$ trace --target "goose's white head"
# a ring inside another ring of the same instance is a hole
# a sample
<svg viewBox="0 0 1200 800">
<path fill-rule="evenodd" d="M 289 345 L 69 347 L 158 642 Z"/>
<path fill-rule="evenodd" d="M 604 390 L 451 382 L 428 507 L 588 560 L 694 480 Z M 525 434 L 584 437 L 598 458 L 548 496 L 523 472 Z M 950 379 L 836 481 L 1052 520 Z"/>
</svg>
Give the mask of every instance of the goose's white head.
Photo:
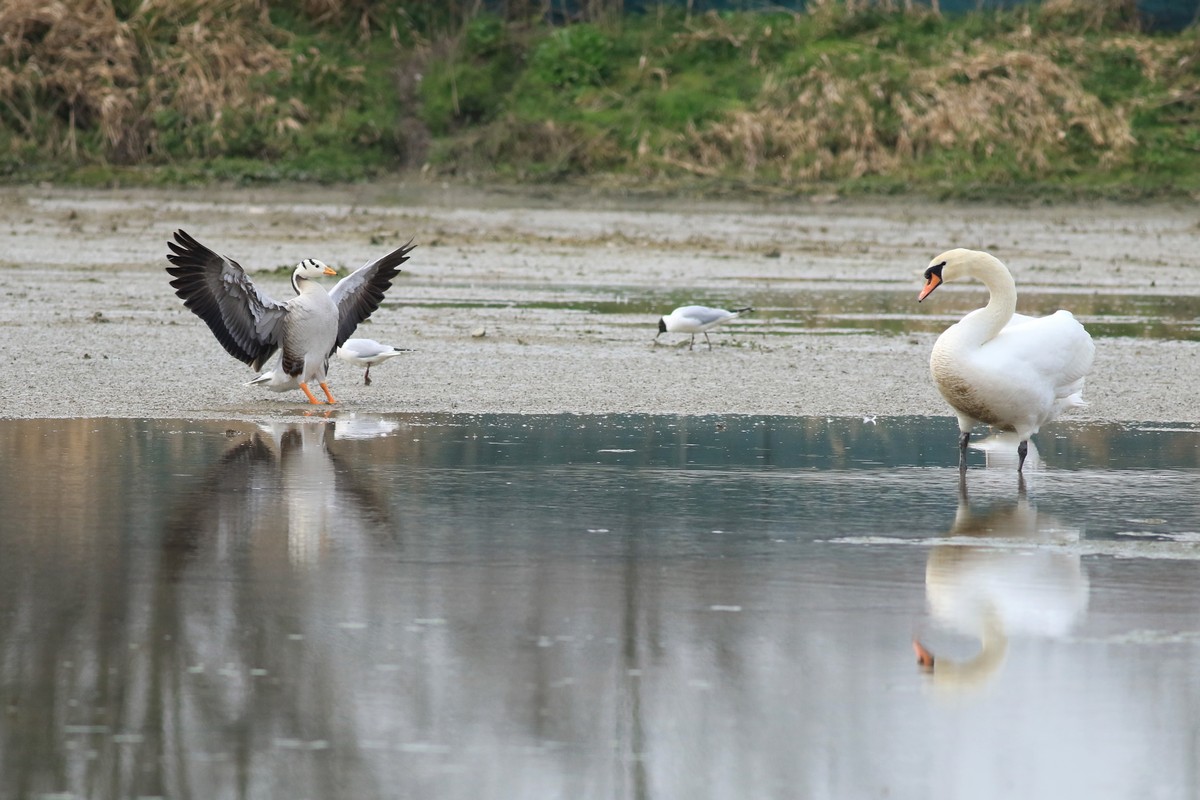
<svg viewBox="0 0 1200 800">
<path fill-rule="evenodd" d="M 924 272 L 925 284 L 918 297 L 918 302 L 923 300 L 943 283 L 959 280 L 977 274 L 976 269 L 987 263 L 997 261 L 994 257 L 984 252 L 962 248 L 957 248 L 945 252 L 933 258 Z"/>
<path fill-rule="evenodd" d="M 302 261 L 297 265 L 293 273 L 292 280 L 293 287 L 299 295 L 303 281 L 310 280 L 326 276 L 336 276 L 337 272 L 319 260 L 310 258 Z"/>
</svg>

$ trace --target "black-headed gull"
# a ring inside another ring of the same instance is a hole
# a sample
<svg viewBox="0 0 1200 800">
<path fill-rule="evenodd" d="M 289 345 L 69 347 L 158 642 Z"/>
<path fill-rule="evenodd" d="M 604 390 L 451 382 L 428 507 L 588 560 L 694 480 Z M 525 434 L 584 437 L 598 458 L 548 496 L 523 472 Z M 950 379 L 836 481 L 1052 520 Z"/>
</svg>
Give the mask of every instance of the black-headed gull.
<svg viewBox="0 0 1200 800">
<path fill-rule="evenodd" d="M 693 349 L 695 333 L 703 333 L 711 351 L 711 344 L 707 332 L 720 325 L 736 318 L 742 314 L 755 310 L 750 307 L 731 310 L 694 305 L 677 308 L 668 315 L 660 318 L 658 327 L 659 331 L 655 338 L 665 332 L 692 334 L 688 349 Z"/>
<path fill-rule="evenodd" d="M 185 232 L 178 229 L 169 245 L 171 284 L 190 310 L 204 320 L 227 352 L 259 371 L 278 349 L 280 357 L 275 369 L 253 380 L 277 391 L 300 388 L 312 404 L 321 404 L 306 384 L 316 379 L 330 404 L 337 402 L 325 382 L 329 357 L 379 306 L 392 281 L 413 247 L 412 242 L 366 264 L 344 277 L 328 293 L 315 279 L 338 273 L 317 259 L 305 259 L 293 270 L 292 285 L 298 295 L 283 303 L 272 299 L 256 287 L 239 264 L 205 247 Z"/>
<path fill-rule="evenodd" d="M 336 351 L 338 356 L 346 362 L 359 366 L 365 366 L 364 385 L 371 385 L 370 368 L 400 354 L 406 350 L 384 345 L 374 340 L 359 338 L 353 338 L 345 341 Z"/>
</svg>

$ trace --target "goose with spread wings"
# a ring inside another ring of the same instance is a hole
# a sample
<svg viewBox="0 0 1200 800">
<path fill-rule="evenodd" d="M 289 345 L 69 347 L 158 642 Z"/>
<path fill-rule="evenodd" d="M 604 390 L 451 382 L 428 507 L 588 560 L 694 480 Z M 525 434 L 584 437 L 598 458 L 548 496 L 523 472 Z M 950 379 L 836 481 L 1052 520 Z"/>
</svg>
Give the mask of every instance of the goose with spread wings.
<svg viewBox="0 0 1200 800">
<path fill-rule="evenodd" d="M 338 273 L 320 261 L 312 258 L 300 262 L 292 273 L 292 285 L 297 295 L 284 303 L 274 300 L 259 289 L 238 263 L 207 248 L 183 230 L 177 230 L 169 246 L 167 271 L 175 278 L 170 283 L 187 308 L 204 320 L 226 351 L 258 371 L 280 350 L 280 358 L 268 387 L 280 391 L 301 388 L 311 404 L 321 404 L 307 384 L 315 380 L 331 404 L 336 402 L 325 381 L 329 358 L 353 333 L 356 328 L 376 310 L 413 247 L 412 242 L 367 263 L 338 281 L 328 293 L 316 279 Z"/>
</svg>

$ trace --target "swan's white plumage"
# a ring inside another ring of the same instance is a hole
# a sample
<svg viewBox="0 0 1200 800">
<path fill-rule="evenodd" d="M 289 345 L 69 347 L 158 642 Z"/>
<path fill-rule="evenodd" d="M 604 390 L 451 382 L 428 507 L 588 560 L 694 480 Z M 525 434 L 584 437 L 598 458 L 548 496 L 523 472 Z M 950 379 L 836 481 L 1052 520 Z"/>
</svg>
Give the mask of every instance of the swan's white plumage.
<svg viewBox="0 0 1200 800">
<path fill-rule="evenodd" d="M 960 431 L 967 434 L 975 424 L 984 423 L 1015 433 L 1023 441 L 1068 409 L 1085 405 L 1082 396 L 1085 378 L 1094 360 L 1094 345 L 1089 334 L 1070 312 L 1063 310 L 1042 318 L 1015 314 L 1016 286 L 1006 266 L 988 253 L 956 248 L 933 258 L 925 276 L 932 285 L 973 277 L 985 283 L 991 295 L 986 307 L 972 311 L 940 336 L 931 352 L 930 367 L 936 386 L 958 416 Z M 940 280 L 936 281 L 929 274 L 940 266 Z M 922 298 L 932 291 L 928 284 Z"/>
</svg>

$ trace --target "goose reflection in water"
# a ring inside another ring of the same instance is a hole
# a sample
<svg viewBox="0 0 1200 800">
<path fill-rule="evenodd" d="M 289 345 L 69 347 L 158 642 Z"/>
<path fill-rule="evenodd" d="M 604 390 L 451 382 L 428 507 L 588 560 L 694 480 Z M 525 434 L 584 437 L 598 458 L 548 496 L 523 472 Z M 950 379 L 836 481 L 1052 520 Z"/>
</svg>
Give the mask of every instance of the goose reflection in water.
<svg viewBox="0 0 1200 800">
<path fill-rule="evenodd" d="M 355 531 L 376 530 L 388 522 L 385 500 L 356 482 L 352 471 L 329 448 L 330 439 L 383 437 L 395 429 L 396 422 L 352 418 L 346 420 L 262 423 L 250 436 L 231 445 L 206 479 L 176 511 L 172 532 L 175 538 L 251 536 L 259 545 L 284 539 L 289 562 L 295 566 L 316 564 L 333 531 L 352 538 Z"/>
<path fill-rule="evenodd" d="M 913 643 L 919 666 L 932 675 L 934 685 L 940 688 L 971 688 L 985 684 L 1006 660 L 1010 635 L 1063 637 L 1084 613 L 1088 605 L 1089 583 L 1078 553 L 1066 551 L 1062 547 L 1078 541 L 1082 532 L 1052 516 L 1038 511 L 1028 497 L 1022 478 L 1017 500 L 979 511 L 968 500 L 965 481 L 960 482 L 958 507 L 948 543 L 933 547 L 926 565 L 926 597 L 932 615 L 940 624 L 981 641 L 977 655 L 961 661 L 937 657 L 917 639 Z"/>
</svg>

